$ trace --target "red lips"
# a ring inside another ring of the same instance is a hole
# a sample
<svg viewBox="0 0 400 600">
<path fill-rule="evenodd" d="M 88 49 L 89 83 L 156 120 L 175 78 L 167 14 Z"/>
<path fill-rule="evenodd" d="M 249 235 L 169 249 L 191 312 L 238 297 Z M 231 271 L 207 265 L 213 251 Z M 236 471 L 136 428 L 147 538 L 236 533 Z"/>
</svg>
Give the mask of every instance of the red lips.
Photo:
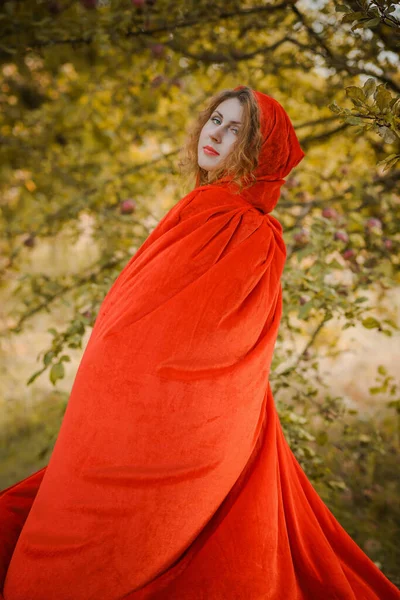
<svg viewBox="0 0 400 600">
<path fill-rule="evenodd" d="M 204 146 L 203 149 L 208 151 L 213 154 L 217 156 L 218 155 L 220 154 L 215 150 L 215 149 L 210 146 Z"/>
</svg>

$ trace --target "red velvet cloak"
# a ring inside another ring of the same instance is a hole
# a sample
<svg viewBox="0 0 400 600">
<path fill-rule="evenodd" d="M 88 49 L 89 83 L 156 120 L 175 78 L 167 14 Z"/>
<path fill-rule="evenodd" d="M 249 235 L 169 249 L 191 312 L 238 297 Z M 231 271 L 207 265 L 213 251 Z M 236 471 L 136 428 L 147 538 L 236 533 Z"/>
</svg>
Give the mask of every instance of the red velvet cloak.
<svg viewBox="0 0 400 600">
<path fill-rule="evenodd" d="M 281 277 L 287 255 L 280 224 L 272 215 L 284 177 L 304 156 L 288 116 L 276 100 L 255 91 L 261 110 L 263 141 L 255 186 L 237 196 L 229 179 L 213 185 L 198 186 L 177 203 L 165 216 L 121 272 L 105 298 L 79 366 L 61 428 L 48 466 L 3 491 L 0 497 L 0 575 L 5 600 L 299 600 L 320 598 L 326 600 L 399 600 L 400 593 L 346 533 L 313 488 L 285 440 L 269 384 L 269 371 L 282 311 Z"/>
</svg>

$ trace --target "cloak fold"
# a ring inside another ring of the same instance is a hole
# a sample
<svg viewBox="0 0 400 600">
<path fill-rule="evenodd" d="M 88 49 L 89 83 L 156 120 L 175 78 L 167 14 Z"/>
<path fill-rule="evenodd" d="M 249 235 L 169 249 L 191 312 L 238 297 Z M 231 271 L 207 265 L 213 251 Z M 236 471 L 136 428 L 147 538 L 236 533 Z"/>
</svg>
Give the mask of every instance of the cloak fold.
<svg viewBox="0 0 400 600">
<path fill-rule="evenodd" d="M 397 590 L 344 531 L 311 486 L 283 436 L 268 379 L 282 308 L 281 276 L 286 256 L 280 222 L 224 189 L 202 186 L 184 198 L 163 219 L 119 275 L 104 300 L 76 376 L 61 428 L 48 466 L 4 491 L 0 497 L 2 566 L 5 600 L 224 599 L 351 599 L 400 598 Z"/>
<path fill-rule="evenodd" d="M 257 92 L 264 116 L 278 110 L 271 122 L 271 132 L 263 119 L 261 128 L 267 144 L 261 152 L 255 204 L 249 193 L 233 194 L 231 184 L 199 186 L 177 203 L 164 217 L 120 273 L 103 302 L 77 372 L 61 427 L 48 466 L 0 493 L 0 584 L 5 600 L 333 600 L 400 600 L 400 593 L 346 533 L 313 488 L 285 440 L 268 381 L 282 310 L 281 278 L 287 256 L 280 222 L 270 214 L 278 199 L 283 176 L 303 157 L 286 115 L 276 102 Z"/>
</svg>

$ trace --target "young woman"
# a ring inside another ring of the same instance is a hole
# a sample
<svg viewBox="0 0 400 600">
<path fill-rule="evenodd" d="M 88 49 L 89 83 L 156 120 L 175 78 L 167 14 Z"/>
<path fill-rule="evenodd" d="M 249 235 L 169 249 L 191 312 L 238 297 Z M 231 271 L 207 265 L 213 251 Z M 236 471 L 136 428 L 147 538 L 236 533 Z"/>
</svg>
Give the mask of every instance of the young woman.
<svg viewBox="0 0 400 600">
<path fill-rule="evenodd" d="M 270 214 L 278 200 L 283 179 L 304 157 L 289 117 L 276 99 L 244 86 L 218 93 L 199 116 L 189 139 L 183 167 L 196 175 L 196 187 L 169 211 L 121 272 L 104 300 L 78 370 L 61 428 L 48 466 L 6 490 L 0 496 L 2 572 L 5 600 L 340 600 L 399 600 L 400 592 L 351 539 L 314 490 L 284 438 L 269 383 L 269 373 L 282 310 L 281 278 L 286 256 L 281 224 Z"/>
</svg>

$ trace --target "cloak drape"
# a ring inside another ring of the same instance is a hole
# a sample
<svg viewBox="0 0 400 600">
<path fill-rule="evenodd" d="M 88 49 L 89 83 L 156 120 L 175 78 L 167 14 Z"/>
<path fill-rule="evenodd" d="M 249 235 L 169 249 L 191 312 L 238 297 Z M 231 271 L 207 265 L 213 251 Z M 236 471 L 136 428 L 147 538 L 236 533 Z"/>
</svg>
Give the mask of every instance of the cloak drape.
<svg viewBox="0 0 400 600">
<path fill-rule="evenodd" d="M 281 278 L 285 264 L 286 250 L 279 221 L 270 214 L 278 199 L 283 178 L 304 156 L 287 115 L 277 100 L 255 91 L 260 108 L 263 139 L 255 186 L 237 195 L 231 180 L 196 187 L 167 213 L 121 272 L 103 302 L 77 373 L 56 443 L 48 465 L 0 494 L 0 576 L 5 600 L 255 600 L 364 599 L 399 600 L 400 593 L 346 533 L 313 488 L 287 444 L 277 414 L 269 382 L 269 372 L 282 312 Z"/>
</svg>

